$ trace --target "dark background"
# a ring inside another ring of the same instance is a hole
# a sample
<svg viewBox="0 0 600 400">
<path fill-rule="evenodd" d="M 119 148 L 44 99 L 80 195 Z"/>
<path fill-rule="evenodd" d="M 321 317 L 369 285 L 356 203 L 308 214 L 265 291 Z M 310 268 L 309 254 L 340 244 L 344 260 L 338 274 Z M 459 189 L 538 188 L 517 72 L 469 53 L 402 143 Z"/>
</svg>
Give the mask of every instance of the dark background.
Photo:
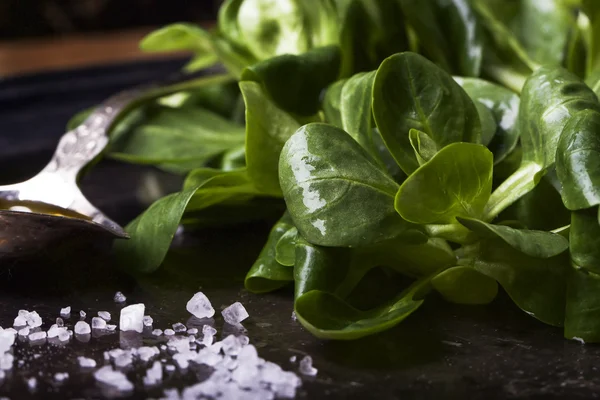
<svg viewBox="0 0 600 400">
<path fill-rule="evenodd" d="M 200 22 L 214 20 L 220 4 L 223 0 L 0 0 L 0 40 L 9 40 L 22 38 L 43 37 L 58 37 L 69 34 L 88 32 L 102 32 L 147 26 L 158 26 L 179 21 Z"/>
</svg>

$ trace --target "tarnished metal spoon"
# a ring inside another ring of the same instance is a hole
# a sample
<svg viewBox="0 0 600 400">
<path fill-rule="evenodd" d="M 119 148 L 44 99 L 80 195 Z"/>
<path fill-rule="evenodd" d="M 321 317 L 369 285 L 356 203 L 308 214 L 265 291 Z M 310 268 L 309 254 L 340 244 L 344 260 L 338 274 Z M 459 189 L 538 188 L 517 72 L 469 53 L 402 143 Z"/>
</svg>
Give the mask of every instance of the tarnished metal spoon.
<svg viewBox="0 0 600 400">
<path fill-rule="evenodd" d="M 0 187 L 0 263 L 5 260 L 25 257 L 46 252 L 54 246 L 70 240 L 110 240 L 116 238 L 129 238 L 124 229 L 105 215 L 85 198 L 77 184 L 83 169 L 100 155 L 110 141 L 107 134 L 109 128 L 123 113 L 124 109 L 141 100 L 171 93 L 180 89 L 177 83 L 192 82 L 190 75 L 175 77 L 160 84 L 152 84 L 119 93 L 105 101 L 79 126 L 63 135 L 49 164 L 32 178 L 24 182 Z"/>
</svg>

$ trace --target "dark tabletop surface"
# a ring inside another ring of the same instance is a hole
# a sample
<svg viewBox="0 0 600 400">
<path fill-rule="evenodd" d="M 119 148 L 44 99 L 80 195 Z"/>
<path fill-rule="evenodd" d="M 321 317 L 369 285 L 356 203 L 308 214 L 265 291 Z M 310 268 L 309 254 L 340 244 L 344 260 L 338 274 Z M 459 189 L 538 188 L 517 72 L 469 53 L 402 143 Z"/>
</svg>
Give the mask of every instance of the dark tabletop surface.
<svg viewBox="0 0 600 400">
<path fill-rule="evenodd" d="M 213 322 L 222 338 L 232 329 L 223 323 L 218 310 L 238 300 L 245 305 L 251 317 L 243 325 L 261 357 L 279 364 L 286 370 L 298 370 L 289 357 L 310 355 L 319 371 L 316 377 L 304 379 L 297 397 L 303 399 L 583 399 L 600 397 L 600 347 L 563 340 L 561 330 L 544 325 L 521 312 L 502 294 L 494 304 L 484 307 L 455 306 L 434 298 L 399 326 L 384 333 L 353 342 L 328 342 L 315 339 L 292 318 L 292 292 L 285 290 L 265 295 L 254 295 L 243 290 L 243 278 L 265 239 L 269 226 L 267 221 L 233 228 L 211 229 L 183 235 L 158 273 L 136 281 L 118 271 L 110 256 L 101 252 L 69 255 L 69 260 L 56 260 L 0 268 L 0 326 L 10 327 L 19 309 L 37 310 L 42 317 L 46 331 L 61 308 L 69 305 L 74 309 L 69 326 L 79 319 L 74 317 L 81 308 L 90 316 L 107 309 L 117 319 L 119 308 L 111 298 L 118 289 L 127 295 L 129 304 L 142 302 L 154 320 L 154 327 L 164 329 L 177 322 L 187 322 L 190 316 L 184 305 L 194 293 L 201 289 L 210 299 L 217 312 Z M 73 113 L 90 106 L 122 88 L 163 76 L 181 65 L 181 61 L 153 61 L 149 62 L 0 80 L 0 184 L 21 180 L 34 174 L 49 158 L 66 122 Z M 82 355 L 102 361 L 102 353 L 112 348 L 156 344 L 162 341 L 148 334 L 130 336 L 117 333 L 92 338 L 87 344 L 74 339 L 67 345 L 45 343 L 36 346 L 20 341 L 13 349 L 17 362 L 0 386 L 0 396 L 12 398 L 99 398 L 110 395 L 96 385 L 91 373 L 78 368 L 76 357 Z M 94 203 L 119 222 L 126 223 L 144 207 L 138 188 L 149 175 L 163 183 L 166 191 L 176 188 L 179 182 L 147 169 L 104 160 L 83 182 L 84 191 Z M 164 388 L 181 388 L 197 382 L 203 372 L 194 369 L 167 375 L 161 387 L 146 390 L 140 383 L 144 368 L 132 368 L 127 374 L 136 384 L 135 398 L 159 398 Z M 69 379 L 58 385 L 53 377 L 56 372 L 69 372 Z M 36 376 L 38 384 L 34 391 L 28 389 L 25 381 Z"/>
</svg>

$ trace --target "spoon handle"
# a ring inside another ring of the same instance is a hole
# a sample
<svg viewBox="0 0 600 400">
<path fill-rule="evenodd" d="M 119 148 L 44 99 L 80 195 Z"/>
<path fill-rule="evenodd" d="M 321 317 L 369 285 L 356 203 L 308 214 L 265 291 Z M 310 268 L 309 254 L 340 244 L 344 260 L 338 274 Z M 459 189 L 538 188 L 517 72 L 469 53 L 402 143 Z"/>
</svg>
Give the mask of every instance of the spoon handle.
<svg viewBox="0 0 600 400">
<path fill-rule="evenodd" d="M 207 71 L 193 74 L 176 74 L 164 81 L 147 84 L 123 91 L 109 98 L 94 110 L 79 126 L 63 135 L 49 164 L 41 171 L 45 173 L 59 174 L 69 179 L 76 179 L 83 168 L 101 154 L 109 142 L 108 134 L 111 127 L 119 117 L 123 115 L 125 110 L 141 101 L 169 94 L 180 89 L 180 84 L 207 76 Z"/>
</svg>

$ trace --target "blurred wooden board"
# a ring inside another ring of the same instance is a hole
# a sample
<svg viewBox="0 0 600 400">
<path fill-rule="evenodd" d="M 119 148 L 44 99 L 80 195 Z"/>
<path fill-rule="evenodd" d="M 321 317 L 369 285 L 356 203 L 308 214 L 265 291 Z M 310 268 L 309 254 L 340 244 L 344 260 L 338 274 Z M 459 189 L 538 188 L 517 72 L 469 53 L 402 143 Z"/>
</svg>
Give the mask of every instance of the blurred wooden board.
<svg viewBox="0 0 600 400">
<path fill-rule="evenodd" d="M 155 28 L 150 27 L 146 28 L 118 32 L 87 34 L 48 39 L 31 39 L 8 42 L 0 42 L 0 78 L 8 76 L 45 71 L 139 60 L 180 56 L 186 53 L 146 53 L 139 50 L 138 43 L 144 36 Z"/>
</svg>

